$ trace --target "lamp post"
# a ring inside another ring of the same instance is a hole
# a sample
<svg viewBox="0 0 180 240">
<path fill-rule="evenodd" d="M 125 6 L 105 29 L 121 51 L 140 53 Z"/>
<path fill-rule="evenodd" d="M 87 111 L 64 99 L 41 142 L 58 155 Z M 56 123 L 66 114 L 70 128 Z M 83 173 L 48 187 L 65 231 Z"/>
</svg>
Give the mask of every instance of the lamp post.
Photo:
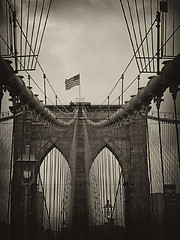
<svg viewBox="0 0 180 240">
<path fill-rule="evenodd" d="M 112 222 L 113 219 L 112 218 L 113 208 L 109 202 L 109 200 L 107 200 L 107 203 L 104 207 L 104 215 L 108 222 L 108 223 L 112 223 L 113 221 Z"/>
</svg>

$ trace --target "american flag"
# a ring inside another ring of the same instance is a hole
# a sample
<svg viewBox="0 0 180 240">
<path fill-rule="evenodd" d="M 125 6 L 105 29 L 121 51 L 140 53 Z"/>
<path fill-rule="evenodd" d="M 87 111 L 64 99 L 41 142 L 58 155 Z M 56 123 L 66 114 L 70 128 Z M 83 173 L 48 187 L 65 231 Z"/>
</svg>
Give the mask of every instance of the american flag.
<svg viewBox="0 0 180 240">
<path fill-rule="evenodd" d="M 71 88 L 75 86 L 80 85 L 80 74 L 79 74 L 77 75 L 76 75 L 70 78 L 71 79 L 66 79 L 65 82 L 65 86 L 66 90 L 70 90 Z"/>
</svg>

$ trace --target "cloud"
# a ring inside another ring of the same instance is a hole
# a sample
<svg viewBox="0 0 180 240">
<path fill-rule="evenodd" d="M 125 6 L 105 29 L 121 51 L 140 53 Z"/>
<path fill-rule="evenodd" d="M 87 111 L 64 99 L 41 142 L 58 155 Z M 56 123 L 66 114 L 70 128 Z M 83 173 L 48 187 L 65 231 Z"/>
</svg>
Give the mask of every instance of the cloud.
<svg viewBox="0 0 180 240">
<path fill-rule="evenodd" d="M 82 77 L 82 92 L 90 101 L 102 102 L 106 96 L 110 91 L 127 65 L 133 53 L 121 8 L 119 1 L 105 0 L 53 0 L 45 34 L 39 58 L 42 65 L 59 94 L 65 102 L 69 102 L 75 98 L 77 92 L 75 88 L 70 92 L 64 91 L 64 79 L 80 72 Z M 132 80 L 136 75 L 138 67 L 134 66 L 128 78 L 126 75 L 126 84 Z M 180 1 L 176 0 L 177 10 L 180 3 Z M 146 5 L 147 16 L 149 11 L 149 6 Z M 118 85 L 117 96 L 120 92 L 120 87 Z M 141 1 L 137 1 L 141 12 L 140 6 Z M 32 6 L 36 0 L 32 0 L 31 2 Z M 156 14 L 156 10 L 154 7 L 154 17 Z M 168 13 L 171 14 L 171 5 Z M 27 4 L 27 0 L 22 2 Z M 2 0 L 0 2 L 2 7 Z M 36 78 L 41 81 L 39 77 Z"/>
<path fill-rule="evenodd" d="M 70 92 L 64 92 L 64 79 L 80 73 L 82 77 L 82 94 L 88 99 L 97 103 L 103 100 L 100 93 L 93 90 L 94 87 L 102 90 L 108 88 L 104 92 L 108 94 L 109 89 L 112 87 L 112 82 L 115 82 L 119 76 L 119 74 L 124 66 L 126 57 L 122 58 L 122 55 L 126 56 L 127 49 L 121 46 L 129 44 L 129 43 L 126 33 L 126 28 L 121 23 L 121 14 L 115 14 L 119 5 L 117 3 L 115 12 L 107 8 L 104 12 L 98 0 L 99 9 L 94 8 L 96 5 L 96 1 L 80 5 L 75 2 L 72 4 L 70 9 L 68 8 L 58 1 L 55 9 L 51 13 L 49 20 L 43 45 L 43 48 L 47 50 L 41 52 L 41 61 L 45 62 L 45 58 L 52 58 L 54 71 L 53 72 L 53 77 L 55 84 L 59 86 L 59 92 L 61 88 L 62 90 L 60 95 L 64 94 L 64 99 L 67 101 L 73 100 L 77 91 L 75 89 Z M 62 8 L 59 12 L 59 8 L 60 4 Z M 92 8 L 87 8 L 90 4 Z M 101 10 L 103 14 L 98 14 Z"/>
</svg>

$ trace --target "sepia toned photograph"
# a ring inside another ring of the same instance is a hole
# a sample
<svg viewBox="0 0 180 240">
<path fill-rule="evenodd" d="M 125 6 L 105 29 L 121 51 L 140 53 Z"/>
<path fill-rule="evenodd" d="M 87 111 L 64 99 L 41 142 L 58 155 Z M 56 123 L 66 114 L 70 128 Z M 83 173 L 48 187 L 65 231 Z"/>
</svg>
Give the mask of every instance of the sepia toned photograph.
<svg viewBox="0 0 180 240">
<path fill-rule="evenodd" d="M 170 240 L 180 240 L 180 0 L 0 0 L 0 240 Z"/>
</svg>

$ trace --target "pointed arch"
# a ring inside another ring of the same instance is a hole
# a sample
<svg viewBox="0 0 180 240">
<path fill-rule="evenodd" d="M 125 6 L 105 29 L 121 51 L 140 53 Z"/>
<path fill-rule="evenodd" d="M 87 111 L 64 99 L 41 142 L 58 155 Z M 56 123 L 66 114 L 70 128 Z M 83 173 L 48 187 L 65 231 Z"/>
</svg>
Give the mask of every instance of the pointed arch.
<svg viewBox="0 0 180 240">
<path fill-rule="evenodd" d="M 58 140 L 54 140 L 52 139 L 48 141 L 44 144 L 36 155 L 36 157 L 37 161 L 38 159 L 40 166 L 43 160 L 54 147 L 58 149 L 62 154 L 68 163 L 69 161 L 69 155 L 70 155 L 68 150 L 66 146 L 61 142 L 63 141 Z"/>
<path fill-rule="evenodd" d="M 115 223 L 117 225 L 124 227 L 125 223 L 125 205 L 124 182 L 124 178 L 121 166 L 115 155 L 113 152 L 113 148 L 111 148 L 111 144 L 106 144 L 99 152 L 92 164 L 89 174 L 90 194 L 92 214 L 91 216 L 91 220 L 95 225 L 102 224 L 108 222 L 107 218 L 108 218 L 106 214 L 110 214 Z M 105 210 L 107 206 L 111 206 L 111 210 L 107 213 Z"/>
<path fill-rule="evenodd" d="M 90 166 L 90 168 L 99 153 L 105 148 L 107 148 L 115 157 L 119 163 L 122 168 L 123 174 L 125 179 L 128 179 L 129 171 L 130 154 L 130 152 L 128 157 L 127 150 L 128 149 L 121 149 L 109 138 L 104 138 L 104 139 L 100 141 L 98 145 L 95 146 L 97 147 L 93 149 L 92 154 L 92 158 Z"/>
</svg>

